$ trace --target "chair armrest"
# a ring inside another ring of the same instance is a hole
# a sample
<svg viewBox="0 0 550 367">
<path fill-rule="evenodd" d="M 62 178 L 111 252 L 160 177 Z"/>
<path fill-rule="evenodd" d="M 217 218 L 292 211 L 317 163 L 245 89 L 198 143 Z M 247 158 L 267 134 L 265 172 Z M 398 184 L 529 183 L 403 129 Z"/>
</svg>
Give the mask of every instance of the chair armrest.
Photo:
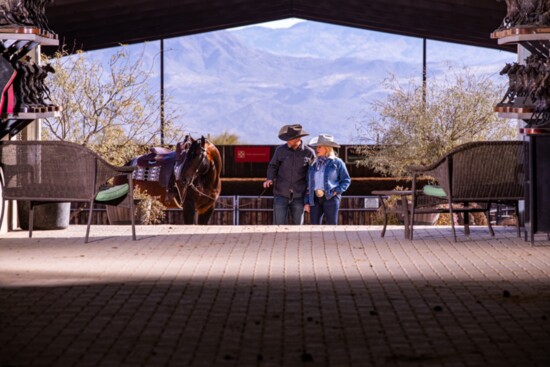
<svg viewBox="0 0 550 367">
<path fill-rule="evenodd" d="M 112 166 L 112 169 L 121 173 L 130 173 L 134 171 L 139 167 L 136 166 Z"/>
<path fill-rule="evenodd" d="M 443 158 L 429 165 L 413 165 L 405 167 L 405 169 L 409 172 L 413 174 L 421 174 L 425 175 L 430 172 L 435 170 L 442 164 L 446 161 L 446 157 L 443 157 Z"/>
<path fill-rule="evenodd" d="M 129 179 L 131 174 L 131 173 L 139 167 L 133 166 L 116 166 L 111 164 L 102 158 L 97 155 L 97 160 L 98 168 L 97 166 L 96 186 L 95 193 L 99 192 L 99 187 L 112 177 L 123 175 L 127 175 Z"/>
<path fill-rule="evenodd" d="M 424 195 L 420 187 L 418 187 L 417 182 L 418 176 L 430 177 L 440 185 L 442 185 L 446 193 L 449 188 L 448 181 L 448 172 L 449 162 L 446 156 L 430 165 L 422 166 L 411 166 L 407 167 L 412 176 L 412 186 L 411 188 L 413 192 L 412 199 L 413 206 L 416 207 L 419 205 L 419 197 Z"/>
<path fill-rule="evenodd" d="M 427 166 L 413 165 L 409 166 L 407 166 L 406 165 L 405 170 L 412 173 L 417 173 L 422 172 L 427 169 Z"/>
<path fill-rule="evenodd" d="M 110 170 L 115 171 L 121 173 L 128 173 L 132 172 L 138 168 L 137 166 L 126 166 L 128 165 L 121 166 L 117 166 L 110 163 L 98 155 L 96 155 L 98 160 L 98 163 Z"/>
</svg>

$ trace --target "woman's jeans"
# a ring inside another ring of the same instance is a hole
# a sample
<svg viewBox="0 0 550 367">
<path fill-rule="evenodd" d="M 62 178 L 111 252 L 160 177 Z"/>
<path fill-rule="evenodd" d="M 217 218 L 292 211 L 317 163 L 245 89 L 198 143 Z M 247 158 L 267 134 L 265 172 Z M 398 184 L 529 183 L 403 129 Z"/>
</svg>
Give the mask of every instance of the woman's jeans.
<svg viewBox="0 0 550 367">
<path fill-rule="evenodd" d="M 315 205 L 310 206 L 310 224 L 321 224 L 324 216 L 327 225 L 334 225 L 338 224 L 338 214 L 340 203 L 340 196 L 335 196 L 327 200 L 324 196 L 320 198 L 314 197 Z"/>
<path fill-rule="evenodd" d="M 288 198 L 280 196 L 274 196 L 274 225 L 283 225 L 287 224 L 288 215 L 290 214 L 290 224 L 300 225 L 303 224 L 304 212 L 304 207 L 303 198 L 296 198 L 292 200 Z"/>
</svg>

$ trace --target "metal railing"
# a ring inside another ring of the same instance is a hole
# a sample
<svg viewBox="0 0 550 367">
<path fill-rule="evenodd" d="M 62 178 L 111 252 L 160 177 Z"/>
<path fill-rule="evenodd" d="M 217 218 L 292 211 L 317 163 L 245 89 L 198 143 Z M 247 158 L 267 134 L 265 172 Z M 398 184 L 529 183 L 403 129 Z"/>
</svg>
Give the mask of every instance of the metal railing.
<svg viewBox="0 0 550 367">
<path fill-rule="evenodd" d="M 220 196 L 220 200 L 216 204 L 215 212 L 232 212 L 233 225 L 240 225 L 240 218 L 242 213 L 261 212 L 273 212 L 272 202 L 256 207 L 252 207 L 250 201 L 255 201 L 273 200 L 273 196 L 248 196 L 237 195 L 233 196 Z M 340 206 L 339 212 L 375 212 L 380 208 L 379 196 L 369 196 L 355 195 L 353 196 L 343 196 L 342 201 L 359 199 L 363 201 L 361 206 L 352 207 Z M 498 204 L 493 206 L 491 213 L 491 221 L 495 224 L 500 224 L 503 220 L 514 216 L 515 208 L 508 205 Z M 230 200 L 230 204 L 226 203 Z"/>
<path fill-rule="evenodd" d="M 240 225 L 243 218 L 245 223 L 247 220 L 262 222 L 256 224 L 271 224 L 272 220 L 260 217 L 254 217 L 242 218 L 243 214 L 250 213 L 273 213 L 273 196 L 244 196 L 236 195 L 234 196 L 221 196 L 216 205 L 214 213 L 230 213 L 231 217 L 222 218 L 218 217 L 218 224 L 231 225 Z M 355 196 L 343 196 L 340 210 L 341 214 L 346 213 L 359 213 L 364 212 L 372 214 L 352 218 L 348 216 L 341 218 L 343 223 L 348 221 L 370 224 L 373 217 L 368 217 L 378 210 L 380 205 L 378 196 Z M 506 222 L 515 220 L 515 207 L 502 204 L 497 204 L 492 207 L 490 218 L 492 224 L 500 225 Z M 165 224 L 176 224 L 181 223 L 181 216 L 183 213 L 181 209 L 166 209 Z M 73 203 L 72 212 L 74 214 L 71 220 L 71 224 L 79 224 L 87 222 L 87 211 L 84 211 Z M 93 223 L 98 224 L 108 224 L 105 208 L 101 208 L 95 207 L 94 212 L 95 218 Z M 170 219 L 168 213 L 172 213 Z"/>
<path fill-rule="evenodd" d="M 273 212 L 273 208 L 271 203 L 265 206 L 256 207 L 252 207 L 247 203 L 243 203 L 243 201 L 256 200 L 273 200 L 273 196 L 248 196 L 237 195 L 233 196 L 220 196 L 219 199 L 223 199 L 217 202 L 214 212 L 233 212 L 233 225 L 240 225 L 240 217 L 241 213 L 254 212 Z M 341 201 L 353 199 L 363 199 L 363 207 L 340 207 L 340 212 L 372 212 L 378 210 L 380 204 L 377 196 L 343 196 Z M 230 200 L 232 204 L 227 204 L 226 200 Z"/>
</svg>

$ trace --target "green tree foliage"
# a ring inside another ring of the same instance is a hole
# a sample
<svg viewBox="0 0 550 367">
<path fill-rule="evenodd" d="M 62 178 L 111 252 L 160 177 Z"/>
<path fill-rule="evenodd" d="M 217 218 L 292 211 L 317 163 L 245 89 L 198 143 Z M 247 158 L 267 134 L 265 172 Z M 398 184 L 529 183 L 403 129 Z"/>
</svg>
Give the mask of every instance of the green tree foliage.
<svg viewBox="0 0 550 367">
<path fill-rule="evenodd" d="M 234 145 L 241 144 L 240 138 L 238 135 L 230 133 L 226 131 L 222 133 L 217 135 L 211 136 L 210 133 L 207 137 L 208 140 L 215 145 Z"/>
<path fill-rule="evenodd" d="M 43 139 L 70 141 L 84 145 L 95 151 L 114 164 L 121 164 L 134 156 L 143 152 L 143 146 L 158 145 L 160 133 L 160 99 L 158 93 L 153 93 L 149 81 L 152 74 L 152 70 L 146 70 L 143 64 L 143 56 L 131 57 L 126 47 L 121 47 L 106 64 L 81 51 L 70 55 L 66 52 L 60 52 L 47 61 L 57 71 L 48 78 L 52 103 L 61 106 L 63 110 L 60 117 L 45 119 L 43 123 Z M 176 129 L 174 122 L 178 117 L 175 110 L 165 111 L 165 141 L 174 143 L 184 135 L 183 129 Z"/>
<path fill-rule="evenodd" d="M 403 84 L 393 77 L 386 81 L 385 86 L 390 92 L 387 98 L 373 102 L 371 106 L 372 114 L 358 125 L 358 133 L 362 143 L 375 145 L 358 147 L 363 157 L 358 164 L 370 166 L 380 173 L 395 176 L 401 176 L 407 173 L 405 168 L 410 165 L 430 164 L 454 147 L 470 141 L 503 140 L 515 138 L 517 131 L 515 125 L 498 117 L 493 111 L 493 107 L 503 94 L 503 88 L 495 84 L 489 77 L 481 75 L 467 68 L 449 70 L 443 77 L 428 79 L 425 94 L 419 80 L 411 80 Z"/>
</svg>

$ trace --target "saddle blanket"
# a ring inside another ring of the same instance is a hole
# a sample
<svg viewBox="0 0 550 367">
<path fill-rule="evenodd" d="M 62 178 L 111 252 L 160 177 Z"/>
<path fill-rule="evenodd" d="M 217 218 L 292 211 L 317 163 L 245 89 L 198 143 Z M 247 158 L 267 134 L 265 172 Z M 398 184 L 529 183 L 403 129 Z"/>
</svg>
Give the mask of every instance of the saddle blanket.
<svg viewBox="0 0 550 367">
<path fill-rule="evenodd" d="M 132 177 L 134 180 L 151 181 L 159 181 L 160 179 L 160 174 L 161 168 L 160 166 L 152 167 L 142 167 L 138 166 L 138 168 L 133 172 Z"/>
</svg>

